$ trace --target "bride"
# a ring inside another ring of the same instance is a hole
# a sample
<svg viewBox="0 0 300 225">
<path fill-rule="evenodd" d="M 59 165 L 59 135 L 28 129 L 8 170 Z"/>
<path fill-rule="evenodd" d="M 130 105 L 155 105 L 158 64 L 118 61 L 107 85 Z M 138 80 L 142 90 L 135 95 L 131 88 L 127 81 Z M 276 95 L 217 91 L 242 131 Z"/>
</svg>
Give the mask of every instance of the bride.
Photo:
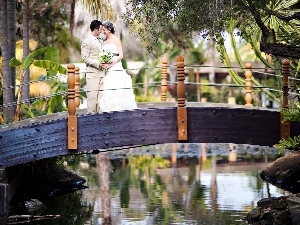
<svg viewBox="0 0 300 225">
<path fill-rule="evenodd" d="M 101 96 L 99 101 L 100 112 L 106 112 L 115 111 L 136 109 L 137 107 L 132 87 L 132 81 L 131 76 L 127 74 L 122 65 L 121 60 L 123 57 L 123 52 L 121 42 L 119 38 L 114 34 L 115 30 L 112 22 L 108 21 L 105 21 L 102 23 L 103 27 L 103 34 L 107 37 L 103 38 L 106 39 L 102 44 L 102 50 L 104 51 L 113 53 L 113 57 L 110 63 L 101 64 L 102 68 L 106 70 L 106 74 L 103 80 L 102 91 Z"/>
</svg>

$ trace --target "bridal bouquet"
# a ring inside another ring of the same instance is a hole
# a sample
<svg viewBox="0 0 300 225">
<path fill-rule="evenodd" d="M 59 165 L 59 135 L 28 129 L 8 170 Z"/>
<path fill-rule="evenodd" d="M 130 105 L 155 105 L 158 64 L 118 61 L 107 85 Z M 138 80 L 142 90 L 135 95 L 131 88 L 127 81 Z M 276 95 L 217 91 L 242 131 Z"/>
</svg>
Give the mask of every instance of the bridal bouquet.
<svg viewBox="0 0 300 225">
<path fill-rule="evenodd" d="M 113 54 L 110 52 L 105 51 L 101 51 L 99 54 L 99 59 L 100 63 L 106 63 L 111 62 L 109 61 L 113 58 Z"/>
</svg>

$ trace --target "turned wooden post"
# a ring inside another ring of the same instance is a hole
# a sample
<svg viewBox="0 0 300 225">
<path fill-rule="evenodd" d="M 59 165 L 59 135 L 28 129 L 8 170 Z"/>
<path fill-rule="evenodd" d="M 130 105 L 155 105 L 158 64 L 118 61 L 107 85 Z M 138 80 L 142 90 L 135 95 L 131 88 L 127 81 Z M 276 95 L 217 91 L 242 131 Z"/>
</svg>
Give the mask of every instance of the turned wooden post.
<svg viewBox="0 0 300 225">
<path fill-rule="evenodd" d="M 246 104 L 244 105 L 249 106 L 253 106 L 252 103 L 252 79 L 251 81 L 252 75 L 252 65 L 251 63 L 247 63 L 245 64 L 246 68 L 245 74 L 246 80 L 245 78 L 246 82 L 246 93 L 245 98 Z"/>
<path fill-rule="evenodd" d="M 185 78 L 184 67 L 184 60 L 183 56 L 179 56 L 176 58 L 177 74 L 177 92 L 178 100 L 177 98 L 178 103 L 177 112 L 178 135 L 178 140 L 181 141 L 185 141 L 188 139 L 187 134 L 187 111 L 186 107 L 185 90 L 185 86 L 184 82 Z"/>
<path fill-rule="evenodd" d="M 198 68 L 196 68 L 196 76 L 197 90 L 197 102 L 200 102 L 201 100 L 201 89 L 200 80 L 201 82 L 200 75 L 200 69 Z"/>
<path fill-rule="evenodd" d="M 167 88 L 167 60 L 165 59 L 163 59 L 161 63 L 161 101 L 166 101 L 167 99 L 167 94 L 166 96 Z"/>
<path fill-rule="evenodd" d="M 79 108 L 80 104 L 80 79 L 79 72 L 80 68 L 79 67 L 75 67 L 75 101 L 76 109 Z"/>
<path fill-rule="evenodd" d="M 9 211 L 10 193 L 10 185 L 8 184 L 6 170 L 5 168 L 0 168 L 0 224 L 7 224 L 7 222 Z"/>
<path fill-rule="evenodd" d="M 76 150 L 77 148 L 77 118 L 75 114 L 76 110 L 75 97 L 75 66 L 76 65 L 72 64 L 67 66 L 68 70 L 68 76 L 67 80 L 68 84 L 68 149 L 71 150 Z"/>
<path fill-rule="evenodd" d="M 283 60 L 282 63 L 282 70 L 283 88 L 282 86 L 283 95 L 281 108 L 284 109 L 284 108 L 288 108 L 288 93 L 289 89 L 288 84 L 288 79 L 290 67 L 290 63 L 289 60 Z M 280 116 L 280 120 L 281 138 L 288 139 L 286 138 L 290 137 L 290 122 L 283 122 L 284 118 L 281 111 Z"/>
</svg>

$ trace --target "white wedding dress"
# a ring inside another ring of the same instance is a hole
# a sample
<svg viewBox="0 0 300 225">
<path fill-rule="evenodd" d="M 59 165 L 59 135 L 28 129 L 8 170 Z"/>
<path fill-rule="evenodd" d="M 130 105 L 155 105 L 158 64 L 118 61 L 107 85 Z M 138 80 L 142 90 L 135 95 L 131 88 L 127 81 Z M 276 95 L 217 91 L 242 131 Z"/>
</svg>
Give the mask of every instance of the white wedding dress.
<svg viewBox="0 0 300 225">
<path fill-rule="evenodd" d="M 103 84 L 101 89 L 102 93 L 101 97 L 99 101 L 100 112 L 108 112 L 115 111 L 136 109 L 137 105 L 135 100 L 135 96 L 133 92 L 132 85 L 132 81 L 131 76 L 127 74 L 123 67 L 121 62 L 118 62 L 109 69 L 103 79 Z M 118 54 L 117 46 L 113 43 L 103 45 L 103 50 L 113 53 Z"/>
</svg>

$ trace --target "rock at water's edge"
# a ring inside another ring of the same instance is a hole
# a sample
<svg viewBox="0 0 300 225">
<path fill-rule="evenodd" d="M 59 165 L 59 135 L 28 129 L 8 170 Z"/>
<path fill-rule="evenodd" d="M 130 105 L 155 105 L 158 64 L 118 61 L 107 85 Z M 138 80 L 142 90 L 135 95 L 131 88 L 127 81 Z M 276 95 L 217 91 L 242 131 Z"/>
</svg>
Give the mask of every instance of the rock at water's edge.
<svg viewBox="0 0 300 225">
<path fill-rule="evenodd" d="M 300 154 L 298 153 L 292 153 L 288 155 L 280 158 L 275 161 L 267 166 L 267 168 L 261 171 L 260 175 L 263 180 L 292 193 L 300 193 L 300 158 Z"/>
</svg>

